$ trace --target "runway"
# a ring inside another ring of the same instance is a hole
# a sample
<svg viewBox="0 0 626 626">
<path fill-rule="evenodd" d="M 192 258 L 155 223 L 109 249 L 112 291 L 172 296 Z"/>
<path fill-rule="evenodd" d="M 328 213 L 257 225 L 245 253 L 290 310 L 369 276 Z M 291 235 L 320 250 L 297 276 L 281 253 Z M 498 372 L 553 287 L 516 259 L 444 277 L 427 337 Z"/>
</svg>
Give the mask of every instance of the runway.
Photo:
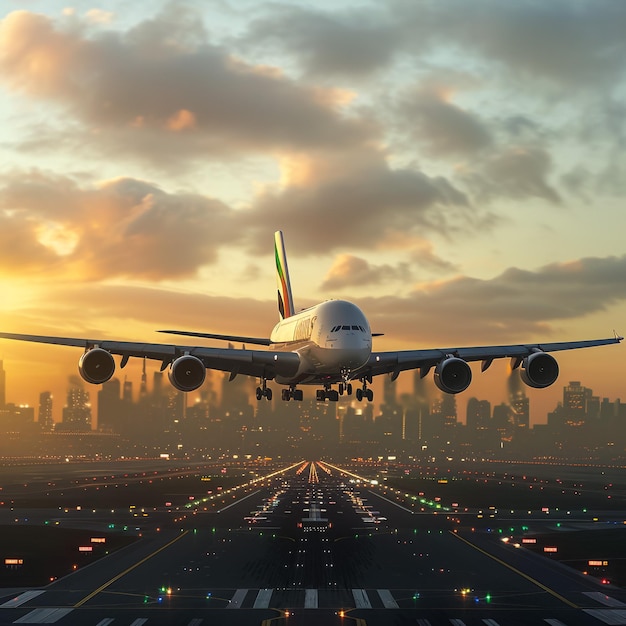
<svg viewBox="0 0 626 626">
<path fill-rule="evenodd" d="M 284 625 L 355 624 L 359 626 L 417 624 L 421 626 L 477 626 L 626 624 L 626 594 L 620 588 L 608 588 L 558 563 L 500 541 L 482 528 L 456 522 L 455 516 L 413 508 L 384 487 L 327 464 L 302 462 L 222 498 L 213 508 L 198 498 L 187 506 L 187 516 L 178 524 L 146 528 L 141 540 L 47 586 L 38 589 L 18 590 L 0 598 L 0 624 L 48 624 L 98 626 L 132 626 L 169 624 L 196 626 L 206 624 L 279 626 Z"/>
</svg>

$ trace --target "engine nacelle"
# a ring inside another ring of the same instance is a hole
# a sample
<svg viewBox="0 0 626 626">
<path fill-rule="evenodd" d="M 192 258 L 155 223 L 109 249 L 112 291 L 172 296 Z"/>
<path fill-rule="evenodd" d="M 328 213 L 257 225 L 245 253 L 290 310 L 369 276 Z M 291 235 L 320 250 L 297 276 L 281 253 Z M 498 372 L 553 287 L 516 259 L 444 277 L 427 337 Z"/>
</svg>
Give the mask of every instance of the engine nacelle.
<svg viewBox="0 0 626 626">
<path fill-rule="evenodd" d="M 472 378 L 472 373 L 470 367 L 466 361 L 457 357 L 447 357 L 438 363 L 435 369 L 434 376 L 435 383 L 440 390 L 446 393 L 453 394 L 459 393 L 465 390 L 470 385 Z"/>
<path fill-rule="evenodd" d="M 115 363 L 112 355 L 107 351 L 101 348 L 93 348 L 83 354 L 80 359 L 78 367 L 81 377 L 87 382 L 93 384 L 102 384 L 108 381 L 112 377 L 115 370 Z"/>
<path fill-rule="evenodd" d="M 194 356 L 190 355 L 185 355 L 178 358 L 171 363 L 168 375 L 171 384 L 180 391 L 187 392 L 193 391 L 198 388 L 204 383 L 206 375 L 206 369 L 201 360 Z"/>
<path fill-rule="evenodd" d="M 521 367 L 521 378 L 526 385 L 535 388 L 544 388 L 553 384 L 556 380 L 559 373 L 559 369 L 557 361 L 550 355 L 544 352 L 535 352 L 523 360 Z"/>
</svg>

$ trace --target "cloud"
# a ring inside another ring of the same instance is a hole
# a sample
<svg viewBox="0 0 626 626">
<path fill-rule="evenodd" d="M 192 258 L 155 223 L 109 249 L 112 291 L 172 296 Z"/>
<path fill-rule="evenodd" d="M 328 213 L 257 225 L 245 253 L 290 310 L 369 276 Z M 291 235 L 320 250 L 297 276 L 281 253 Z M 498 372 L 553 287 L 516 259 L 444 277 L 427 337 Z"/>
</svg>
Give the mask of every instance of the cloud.
<svg viewBox="0 0 626 626">
<path fill-rule="evenodd" d="M 0 253 L 0 264 L 8 273 L 19 268 L 43 271 L 53 266 L 59 275 L 70 275 L 81 280 L 97 280 L 121 276 L 154 280 L 193 276 L 199 268 L 215 262 L 218 247 L 239 238 L 239 228 L 229 207 L 217 200 L 204 196 L 183 193 L 169 194 L 153 184 L 130 178 L 115 179 L 89 187 L 81 187 L 71 179 L 37 172 L 8 179 L 0 190 L 0 218 L 3 222 L 2 236 L 16 241 L 4 247 L 8 254 Z"/>
<path fill-rule="evenodd" d="M 348 254 L 342 254 L 335 259 L 322 284 L 321 288 L 326 291 L 343 289 L 347 287 L 362 286 L 367 287 L 383 283 L 387 284 L 393 281 L 407 281 L 411 274 L 408 264 L 400 264 L 394 267 L 389 265 L 374 266 L 364 259 Z"/>
<path fill-rule="evenodd" d="M 522 80 L 544 81 L 581 90 L 590 85 L 608 84 L 623 76 L 623 60 L 626 49 L 623 33 L 626 26 L 626 6 L 611 0 L 585 0 L 573 3 L 568 0 L 555 0 L 549 3 L 540 3 L 530 0 L 508 3 L 497 0 L 477 0 L 470 5 L 464 0 L 449 0 L 433 3 L 416 3 L 411 0 L 393 0 L 382 6 L 360 6 L 354 9 L 326 11 L 310 8 L 301 8 L 278 3 L 270 5 L 264 16 L 251 22 L 245 42 L 265 47 L 268 42 L 298 58 L 307 72 L 318 75 L 346 75 L 357 76 L 387 68 L 399 59 L 429 63 L 437 52 L 449 52 L 451 48 L 462 51 L 464 58 L 487 63 L 491 68 L 506 71 L 517 84 Z"/>
<path fill-rule="evenodd" d="M 554 326 L 558 321 L 580 318 L 609 308 L 626 300 L 626 255 L 619 257 L 595 258 L 591 257 L 565 263 L 550 264 L 533 271 L 510 268 L 492 279 L 482 280 L 464 276 L 422 284 L 408 297 L 369 298 L 358 302 L 369 313 L 373 326 L 392 337 L 420 341 L 464 345 L 468 342 L 529 341 L 532 336 L 550 337 L 554 331 Z"/>
<path fill-rule="evenodd" d="M 248 31 L 242 41 L 249 46 L 276 47 L 298 57 L 307 74 L 320 77 L 343 75 L 361 76 L 383 68 L 390 64 L 398 47 L 400 34 L 387 13 L 377 8 L 368 10 L 361 7 L 330 12 L 309 8 L 291 6 L 284 4 L 274 4 L 266 8 L 266 16 L 251 21 Z"/>
<path fill-rule="evenodd" d="M 193 11 L 172 8 L 124 32 L 100 29 L 93 34 L 72 16 L 72 29 L 45 16 L 24 11 L 12 12 L 0 22 L 0 75 L 6 86 L 31 98 L 61 105 L 87 128 L 78 129 L 83 144 L 113 146 L 120 151 L 174 167 L 171 156 L 195 158 L 264 150 L 317 148 L 330 145 L 356 146 L 376 138 L 378 131 L 372 120 L 349 117 L 341 110 L 345 95 L 335 90 L 306 86 L 286 77 L 274 68 L 248 63 L 209 41 L 201 20 Z M 52 132 L 75 133 L 70 125 Z"/>
<path fill-rule="evenodd" d="M 470 155 L 491 146 L 494 141 L 487 126 L 477 115 L 463 109 L 452 101 L 440 85 L 427 84 L 405 95 L 398 106 L 399 117 L 397 122 L 403 129 L 408 129 L 412 138 L 420 142 L 431 156 L 446 156 Z"/>
<path fill-rule="evenodd" d="M 530 197 L 540 198 L 552 204 L 560 204 L 562 199 L 560 193 L 549 181 L 552 165 L 552 158 L 549 152 L 538 146 L 516 146 L 512 145 L 497 151 L 468 165 L 465 171 L 459 172 L 459 176 L 472 192 L 478 200 L 490 200 L 495 197 L 502 196 L 518 199 Z"/>
<path fill-rule="evenodd" d="M 286 232 L 293 254 L 304 255 L 349 248 L 369 249 L 383 238 L 394 233 L 418 234 L 429 233 L 452 234 L 461 228 L 469 228 L 480 219 L 464 194 L 444 177 L 429 177 L 417 168 L 390 168 L 381 152 L 363 150 L 351 152 L 320 152 L 297 157 L 286 185 L 279 189 L 267 188 L 253 202 L 247 217 L 251 242 L 267 241 L 278 227 Z"/>
</svg>

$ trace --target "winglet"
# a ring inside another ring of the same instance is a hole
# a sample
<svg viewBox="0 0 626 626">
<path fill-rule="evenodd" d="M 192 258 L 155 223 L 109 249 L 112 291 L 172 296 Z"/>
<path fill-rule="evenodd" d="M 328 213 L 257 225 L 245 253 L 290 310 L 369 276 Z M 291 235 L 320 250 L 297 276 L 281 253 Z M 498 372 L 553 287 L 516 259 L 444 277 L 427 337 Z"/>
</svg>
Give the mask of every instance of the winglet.
<svg viewBox="0 0 626 626">
<path fill-rule="evenodd" d="M 275 254 L 278 291 L 278 306 L 280 317 L 282 319 L 295 315 L 288 269 L 282 231 L 275 231 Z"/>
</svg>

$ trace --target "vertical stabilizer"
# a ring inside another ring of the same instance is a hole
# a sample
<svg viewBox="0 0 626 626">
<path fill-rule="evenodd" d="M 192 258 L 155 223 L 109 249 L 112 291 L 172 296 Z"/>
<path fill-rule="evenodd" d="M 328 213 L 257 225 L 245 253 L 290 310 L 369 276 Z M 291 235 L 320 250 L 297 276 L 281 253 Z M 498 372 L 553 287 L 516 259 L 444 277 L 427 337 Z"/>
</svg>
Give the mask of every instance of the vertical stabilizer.
<svg viewBox="0 0 626 626">
<path fill-rule="evenodd" d="M 275 231 L 275 254 L 278 291 L 278 307 L 281 320 L 291 316 L 295 313 L 292 296 L 283 237 L 282 231 Z"/>
</svg>

